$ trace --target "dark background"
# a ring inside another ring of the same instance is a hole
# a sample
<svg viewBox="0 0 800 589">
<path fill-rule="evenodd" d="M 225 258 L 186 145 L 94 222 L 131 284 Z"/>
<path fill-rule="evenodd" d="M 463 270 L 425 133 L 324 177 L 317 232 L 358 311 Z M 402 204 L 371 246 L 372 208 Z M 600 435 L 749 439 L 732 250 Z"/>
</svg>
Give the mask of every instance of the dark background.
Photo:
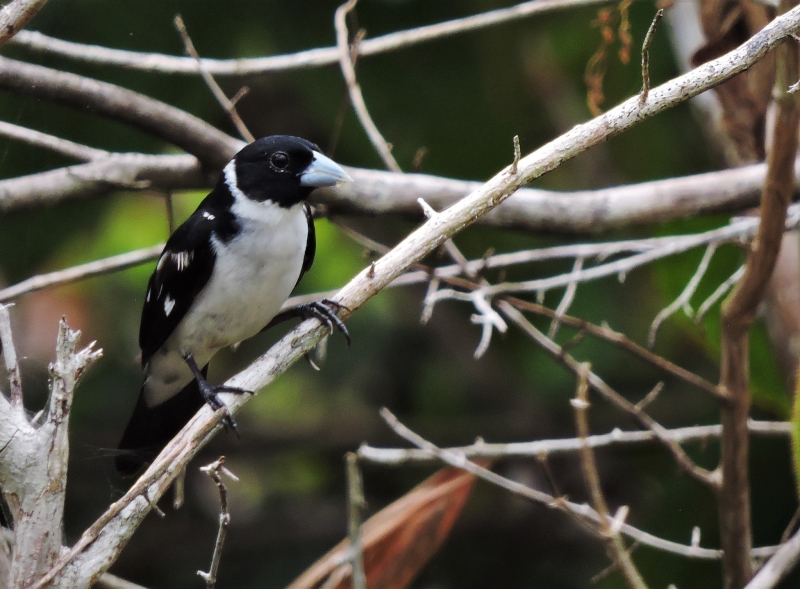
<svg viewBox="0 0 800 589">
<path fill-rule="evenodd" d="M 343 537 L 347 528 L 343 455 L 363 442 L 389 446 L 401 444 L 376 414 L 385 405 L 411 427 L 439 445 L 467 444 L 479 436 L 491 442 L 574 437 L 574 378 L 513 328 L 478 362 L 472 356 L 480 335 L 468 305 L 450 302 L 438 305 L 428 326 L 418 323 L 424 287 L 388 290 L 371 301 L 347 323 L 355 341 L 349 350 L 338 336 L 330 341 L 328 359 L 320 373 L 299 362 L 238 415 L 242 439 L 220 434 L 191 466 L 187 482 L 187 506 L 175 513 L 165 500 L 166 520 L 149 515 L 111 571 L 151 588 L 201 587 L 194 571 L 207 568 L 217 528 L 218 497 L 214 486 L 195 469 L 223 454 L 241 482 L 229 484 L 232 520 L 220 570 L 219 587 L 283 587 Z M 484 181 L 512 160 L 512 137 L 518 134 L 525 154 L 591 116 L 585 102 L 584 67 L 601 42 L 593 7 L 546 14 L 358 60 L 358 74 L 370 112 L 406 171 L 419 147 L 427 148 L 421 172 Z M 12 310 L 29 410 L 37 411 L 45 400 L 59 316 L 104 348 L 104 357 L 85 378 L 74 402 L 65 530 L 69 544 L 129 485 L 114 474 L 112 454 L 141 384 L 136 336 L 143 295 L 152 264 L 136 269 L 23 297 Z M 334 44 L 334 2 L 251 1 L 211 2 L 51 0 L 29 27 L 60 38 L 132 50 L 183 54 L 183 45 L 171 21 L 180 12 L 201 56 L 222 58 L 278 54 Z M 568 517 L 479 482 L 450 538 L 414 583 L 416 588 L 583 587 L 608 564 L 603 545 Z M 110 197 L 0 217 L 0 284 L 13 284 L 31 275 L 158 243 L 169 234 L 162 195 L 120 192 Z M 347 109 L 336 145 L 332 143 L 346 91 L 337 65 L 242 79 L 219 79 L 230 96 L 244 83 L 252 89 L 238 109 L 255 136 L 286 132 L 312 139 L 342 164 L 382 168 L 351 109 Z M 630 505 L 629 522 L 662 537 L 688 544 L 693 526 L 702 528 L 702 546 L 718 547 L 716 504 L 711 492 L 682 474 L 661 446 L 649 445 L 596 452 L 610 506 Z M 534 185 L 563 190 L 599 187 L 718 169 L 687 105 L 661 115 L 561 166 Z M 571 313 L 598 323 L 603 321 L 643 343 L 654 315 L 679 294 L 703 253 L 697 250 L 631 273 L 623 284 L 612 278 L 580 286 Z M 51 103 L 0 93 L 1 119 L 109 150 L 160 153 L 173 149 L 131 128 Z M 176 105 L 235 135 L 234 129 L 199 77 L 136 72 L 79 64 L 6 46 L 4 54 L 110 81 Z M 787 440 L 756 439 L 752 446 L 754 545 L 776 544 L 797 506 Z M 511 4 L 486 1 L 445 2 L 363 0 L 356 9 L 357 24 L 371 37 Z M 467 256 L 572 242 L 697 231 L 727 222 L 722 216 L 581 237 L 470 229 L 455 238 Z M 715 382 L 718 374 L 718 306 L 700 327 L 678 313 L 661 328 L 656 351 Z M 319 220 L 317 262 L 297 291 L 310 292 L 339 287 L 370 261 L 365 252 L 326 220 Z M 629 399 L 639 400 L 665 375 L 610 346 L 588 339 L 572 351 Z M 719 563 L 689 560 L 640 547 L 633 555 L 650 587 L 721 587 Z M 640 89 L 639 48 L 655 9 L 653 3 L 636 1 L 631 8 L 632 63 L 621 65 L 612 47 L 605 82 L 607 108 Z M 755 417 L 786 419 L 790 402 L 760 325 L 753 338 Z M 667 378 L 665 389 L 649 410 L 667 427 L 718 422 L 716 406 L 706 395 Z M 364 476 L 370 514 L 392 501 L 435 470 L 432 466 L 391 468 L 365 465 Z M 0 175 L 11 177 L 65 165 L 67 160 L 0 137 Z M 221 380 L 247 365 L 286 330 L 281 327 L 216 357 L 211 378 Z M 550 459 L 559 490 L 578 502 L 587 499 L 577 455 Z M 401 218 L 344 220 L 382 243 L 394 244 L 416 225 Z M 697 306 L 743 259 L 735 246 L 721 247 L 693 302 Z M 651 47 L 651 78 L 656 84 L 678 74 L 666 29 L 662 25 Z M 539 464 L 532 459 L 498 462 L 497 471 L 545 491 L 548 485 Z M 636 426 L 597 399 L 590 412 L 593 432 Z M 508 278 L 533 278 L 569 270 L 570 261 L 513 269 Z M 719 448 L 713 443 L 689 446 L 690 454 L 706 467 L 715 466 Z M 176 194 L 178 214 L 185 218 L 204 194 Z M 601 588 L 625 586 L 618 572 L 595 584 Z M 549 292 L 544 302 L 555 308 L 563 293 Z M 567 341 L 575 332 L 562 327 L 558 340 Z"/>
</svg>

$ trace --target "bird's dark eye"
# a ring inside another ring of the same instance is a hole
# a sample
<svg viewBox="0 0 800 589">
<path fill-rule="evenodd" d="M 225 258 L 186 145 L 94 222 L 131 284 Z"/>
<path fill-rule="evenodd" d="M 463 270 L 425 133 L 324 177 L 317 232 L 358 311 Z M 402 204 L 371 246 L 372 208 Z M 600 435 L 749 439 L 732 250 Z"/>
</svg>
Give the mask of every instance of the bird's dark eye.
<svg viewBox="0 0 800 589">
<path fill-rule="evenodd" d="M 284 170 L 288 167 L 289 163 L 289 156 L 284 152 L 275 152 L 270 158 L 270 163 L 275 169 L 280 171 Z"/>
</svg>

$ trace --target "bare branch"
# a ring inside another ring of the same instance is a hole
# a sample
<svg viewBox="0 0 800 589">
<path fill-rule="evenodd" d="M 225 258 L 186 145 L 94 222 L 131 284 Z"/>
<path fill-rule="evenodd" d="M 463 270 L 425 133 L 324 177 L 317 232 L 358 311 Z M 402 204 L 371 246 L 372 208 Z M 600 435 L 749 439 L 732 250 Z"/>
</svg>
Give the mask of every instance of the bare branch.
<svg viewBox="0 0 800 589">
<path fill-rule="evenodd" d="M 27 24 L 38 12 L 43 7 L 47 0 L 13 0 L 5 5 L 0 12 L 0 47 L 9 41 L 24 28 Z"/>
<path fill-rule="evenodd" d="M 578 376 L 578 382 L 576 396 L 571 402 L 574 409 L 576 424 L 581 444 L 580 452 L 582 469 L 585 481 L 593 506 L 599 517 L 599 529 L 601 534 L 606 540 L 614 561 L 622 572 L 629 585 L 634 589 L 646 589 L 646 584 L 634 564 L 619 534 L 622 519 L 612 522 L 609 516 L 607 503 L 603 494 L 593 451 L 588 442 L 589 428 L 587 412 L 590 406 L 588 396 L 589 385 L 588 380 L 589 364 L 582 364 Z"/>
<path fill-rule="evenodd" d="M 62 318 L 56 350 L 56 361 L 50 368 L 53 379 L 47 419 L 40 427 L 33 427 L 23 411 L 4 411 L 0 419 L 0 439 L 3 445 L 3 459 L 0 463 L 0 482 L 12 521 L 15 547 L 12 555 L 9 586 L 22 587 L 45 573 L 60 555 L 68 454 L 68 417 L 78 379 L 102 352 L 92 350 L 92 344 L 82 350 L 77 349 L 79 332 L 71 331 Z"/>
<path fill-rule="evenodd" d="M 439 448 L 406 427 L 385 408 L 381 410 L 381 415 L 387 423 L 399 436 L 429 453 L 448 465 L 467 471 L 484 480 L 535 502 L 576 515 L 595 524 L 599 523 L 599 514 L 586 504 L 579 505 L 562 498 L 556 498 L 488 470 L 467 459 L 464 455 Z M 619 528 L 620 532 L 642 544 L 664 551 L 690 558 L 715 560 L 721 558 L 721 551 L 676 543 L 653 536 L 626 523 L 622 523 Z M 754 555 L 774 554 L 779 547 L 766 547 L 754 550 Z"/>
<path fill-rule="evenodd" d="M 218 489 L 220 497 L 220 509 L 218 534 L 215 542 L 215 546 L 213 551 L 211 564 L 208 572 L 198 571 L 196 572 L 206 583 L 207 589 L 213 589 L 216 585 L 218 570 L 221 558 L 222 549 L 231 518 L 228 510 L 227 489 L 221 479 L 221 473 L 224 472 L 230 476 L 235 480 L 239 480 L 232 473 L 223 467 L 224 461 L 224 457 L 222 456 L 212 463 L 200 468 L 201 472 L 209 476 L 216 485 Z"/>
<path fill-rule="evenodd" d="M 67 284 L 103 274 L 123 270 L 156 259 L 163 249 L 164 243 L 151 247 L 133 251 L 80 265 L 66 269 L 32 277 L 7 288 L 0 290 L 0 303 L 14 299 L 24 294 L 34 292 L 52 286 Z"/>
<path fill-rule="evenodd" d="M 691 309 L 689 305 L 690 301 L 707 270 L 711 260 L 716 250 L 717 244 L 712 241 L 707 247 L 697 269 L 678 298 L 665 308 L 658 313 L 651 324 L 648 336 L 648 346 L 652 349 L 655 344 L 658 329 L 663 321 L 669 317 L 680 308 L 683 308 L 687 315 L 691 318 L 692 316 Z"/>
<path fill-rule="evenodd" d="M 649 53 L 651 43 L 658 25 L 664 14 L 664 9 L 659 7 L 653 20 L 650 25 L 644 39 L 641 55 L 641 66 L 643 85 L 640 94 L 640 104 L 643 105 L 646 103 L 650 88 Z"/>
<path fill-rule="evenodd" d="M 670 452 L 681 469 L 692 477 L 715 490 L 719 485 L 717 478 L 710 472 L 696 464 L 691 459 L 680 446 L 669 438 L 667 430 L 645 412 L 630 402 L 613 389 L 594 373 L 590 371 L 588 377 L 590 385 L 612 404 L 632 417 L 644 427 L 651 430 Z M 523 329 L 534 341 L 575 374 L 579 374 L 581 366 L 573 357 L 565 352 L 563 348 L 548 338 L 527 320 L 524 315 L 507 301 L 499 301 L 498 307 L 512 322 Z"/>
<path fill-rule="evenodd" d="M 541 232 L 594 234 L 618 228 L 738 210 L 757 205 L 766 170 L 764 163 L 722 171 L 592 191 L 560 192 L 523 188 L 479 220 L 480 224 Z M 158 191 L 211 187 L 212 179 L 204 175 L 197 160 L 188 156 L 127 154 L 116 154 L 105 163 L 100 162 L 0 181 L 0 213 L 77 199 L 106 195 L 118 189 L 118 182 L 130 184 L 133 179 L 146 180 L 150 189 Z M 437 210 L 443 210 L 480 187 L 479 183 L 418 174 L 397 174 L 383 171 L 348 168 L 348 172 L 356 181 L 337 188 L 314 191 L 312 201 L 325 206 L 330 214 L 371 215 L 401 214 L 418 219 L 422 218 L 417 200 L 421 197 Z M 104 177 L 110 178 L 109 182 L 99 181 Z"/>
<path fill-rule="evenodd" d="M 109 156 L 110 152 L 90 147 L 27 128 L 6 122 L 0 120 L 0 135 L 19 140 L 31 145 L 43 148 L 80 161 L 89 161 Z"/>
<path fill-rule="evenodd" d="M 359 44 L 359 56 L 373 55 L 412 46 L 416 44 L 515 20 L 546 12 L 596 4 L 605 4 L 609 0 L 533 0 L 513 6 L 458 19 L 384 35 Z M 197 69 L 193 59 L 182 57 L 151 53 L 141 53 L 75 43 L 49 37 L 38 32 L 22 31 L 12 42 L 38 52 L 52 53 L 95 64 L 110 65 L 161 73 L 197 74 Z M 337 47 L 305 50 L 294 54 L 246 59 L 203 59 L 203 67 L 212 75 L 237 76 L 335 64 L 339 61 L 339 51 Z"/>
<path fill-rule="evenodd" d="M 548 332 L 548 337 L 552 338 L 556 335 L 561 318 L 568 310 L 574 300 L 575 295 L 577 291 L 577 286 L 578 282 L 577 279 L 568 284 L 562 298 L 557 307 Z M 573 267 L 573 273 L 577 275 L 582 269 L 584 261 L 584 257 L 576 257 Z"/>
<path fill-rule="evenodd" d="M 789 541 L 782 545 L 779 549 L 759 571 L 747 585 L 745 589 L 771 589 L 780 583 L 797 565 L 800 560 L 800 531 L 797 531 Z"/>
<path fill-rule="evenodd" d="M 798 146 L 798 127 L 800 123 L 800 106 L 797 96 L 786 93 L 788 83 L 797 80 L 799 71 L 797 45 L 788 43 L 778 48 L 776 64 L 776 109 L 772 145 L 768 155 L 768 171 L 760 208 L 761 222 L 747 262 L 744 275 L 721 308 L 721 354 L 720 385 L 729 391 L 730 401 L 721 406 L 722 437 L 720 465 L 722 484 L 718 503 L 723 560 L 724 582 L 726 589 L 739 589 L 749 582 L 753 573 L 749 553 L 752 546 L 748 457 L 749 453 L 747 423 L 751 399 L 749 387 L 749 332 L 759 304 L 763 298 L 777 259 L 795 181 L 794 161 Z M 799 9 L 794 7 L 788 14 Z"/>
<path fill-rule="evenodd" d="M 91 162 L 32 175 L 0 181 L 0 216 L 14 211 L 52 205 L 62 202 L 109 194 L 120 189 L 149 188 L 163 190 L 207 187 L 210 182 L 197 159 L 190 155 L 157 156 L 156 155 L 135 154 L 116 154 Z"/>
<path fill-rule="evenodd" d="M 348 13 L 354 9 L 358 0 L 349 0 L 336 10 L 334 21 L 336 30 L 337 44 L 339 52 L 339 62 L 348 90 L 351 103 L 368 137 L 388 169 L 395 172 L 401 172 L 400 168 L 392 154 L 389 146 L 383 137 L 369 114 L 359 85 L 356 78 L 355 70 L 351 57 L 346 19 Z"/>
<path fill-rule="evenodd" d="M 701 304 L 695 316 L 695 322 L 700 323 L 710 308 L 732 288 L 741 279 L 744 274 L 745 266 L 741 266 L 727 279 L 719 285 L 717 289 Z"/>
<path fill-rule="evenodd" d="M 183 149 L 214 169 L 221 169 L 241 147 L 242 143 L 201 120 L 181 110 L 136 92 L 112 84 L 65 72 L 0 57 L 0 89 L 11 90 L 23 95 L 39 97 L 91 111 L 134 126 Z"/>
<path fill-rule="evenodd" d="M 356 454 L 349 452 L 345 455 L 348 495 L 348 533 L 351 553 L 350 558 L 352 573 L 352 581 L 353 589 L 366 589 L 366 580 L 363 559 L 363 549 L 361 533 L 361 510 L 366 506 L 361 475 L 358 465 Z"/>
<path fill-rule="evenodd" d="M 228 114 L 237 130 L 242 138 L 249 143 L 255 142 L 255 138 L 249 131 L 240 117 L 236 109 L 234 100 L 229 100 L 226 95 L 210 73 L 204 69 L 202 60 L 197 52 L 180 15 L 176 15 L 174 22 L 177 29 L 182 38 L 187 52 L 196 62 L 198 70 L 206 83 L 219 103 Z M 246 89 L 245 92 L 238 96 L 237 101 L 246 93 Z"/>
<path fill-rule="evenodd" d="M 529 442 L 488 443 L 480 439 L 471 445 L 446 449 L 451 452 L 473 458 L 499 459 L 503 458 L 548 456 L 556 454 L 573 453 L 580 450 L 584 441 L 579 438 L 567 438 L 565 439 L 541 440 Z M 438 458 L 427 450 L 387 448 L 377 448 L 363 443 L 358 451 L 359 459 L 379 464 L 390 465 L 398 465 L 416 462 L 430 462 Z M 659 440 L 652 431 L 623 431 L 615 429 L 606 434 L 592 435 L 585 439 L 590 448 L 612 447 L 654 442 Z M 720 437 L 722 425 L 708 425 L 677 428 L 666 430 L 667 437 L 677 443 L 706 442 Z M 748 425 L 751 434 L 789 438 L 792 426 L 790 422 L 773 422 L 749 420 Z"/>
</svg>

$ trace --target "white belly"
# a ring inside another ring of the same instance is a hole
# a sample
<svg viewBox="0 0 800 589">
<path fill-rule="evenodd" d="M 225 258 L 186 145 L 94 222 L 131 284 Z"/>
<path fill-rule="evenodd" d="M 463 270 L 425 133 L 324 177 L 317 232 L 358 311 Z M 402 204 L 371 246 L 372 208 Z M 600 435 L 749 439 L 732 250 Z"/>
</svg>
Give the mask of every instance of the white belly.
<svg viewBox="0 0 800 589">
<path fill-rule="evenodd" d="M 148 364 L 144 387 L 145 398 L 149 406 L 159 404 L 181 390 L 193 377 L 182 357 L 191 353 L 200 368 L 204 366 L 219 349 L 238 343 L 259 333 L 278 312 L 293 290 L 301 271 L 307 241 L 308 225 L 301 203 L 290 209 L 271 210 L 275 219 L 267 224 L 261 219 L 243 219 L 241 233 L 228 243 L 215 242 L 216 260 L 212 277 L 196 299 L 184 318 L 162 347 L 154 355 Z"/>
</svg>

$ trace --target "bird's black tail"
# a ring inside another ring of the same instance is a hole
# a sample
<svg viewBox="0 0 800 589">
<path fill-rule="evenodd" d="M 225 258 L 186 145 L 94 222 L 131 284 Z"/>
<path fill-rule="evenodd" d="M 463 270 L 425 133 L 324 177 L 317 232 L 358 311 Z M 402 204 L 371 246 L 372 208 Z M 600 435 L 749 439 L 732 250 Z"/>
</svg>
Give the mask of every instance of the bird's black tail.
<svg viewBox="0 0 800 589">
<path fill-rule="evenodd" d="M 143 393 L 140 394 L 130 420 L 118 446 L 119 452 L 115 461 L 117 471 L 123 476 L 133 476 L 146 464 L 152 461 L 165 446 L 173 438 L 204 404 L 197 381 L 193 380 L 177 394 L 160 404 L 149 408 L 145 403 Z M 202 369 L 203 377 L 207 374 L 207 366 Z"/>
</svg>

